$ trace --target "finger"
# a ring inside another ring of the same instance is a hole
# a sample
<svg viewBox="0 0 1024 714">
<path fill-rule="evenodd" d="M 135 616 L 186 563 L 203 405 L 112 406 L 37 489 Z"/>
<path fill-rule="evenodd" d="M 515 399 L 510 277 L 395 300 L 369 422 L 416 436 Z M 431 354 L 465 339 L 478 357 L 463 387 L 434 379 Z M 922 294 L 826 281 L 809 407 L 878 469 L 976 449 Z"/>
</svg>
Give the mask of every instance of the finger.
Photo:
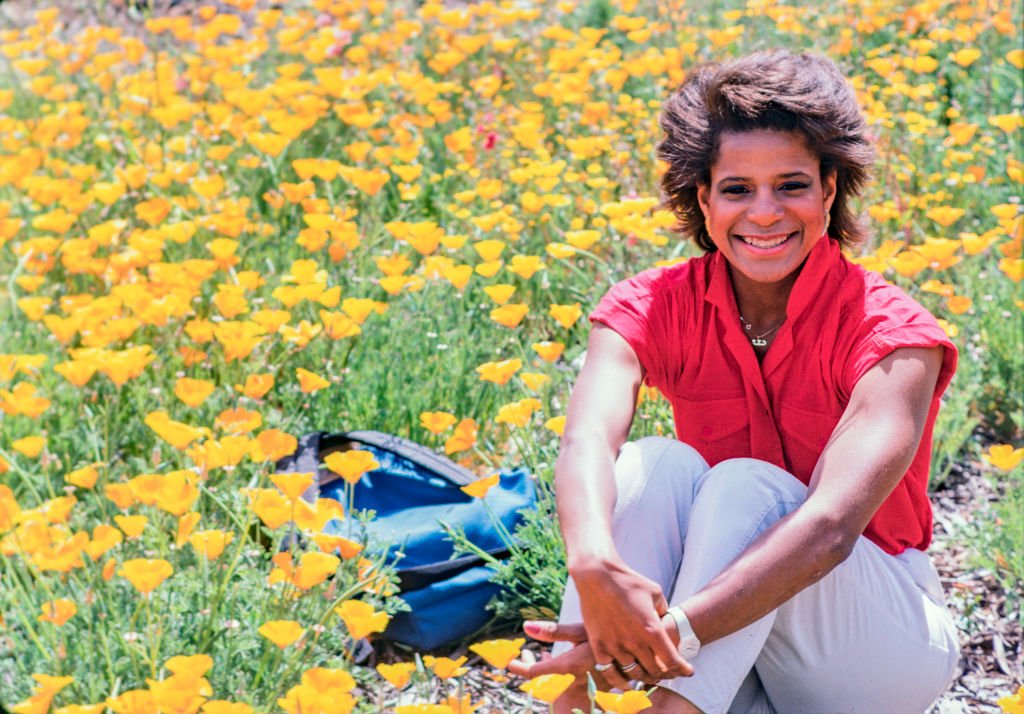
<svg viewBox="0 0 1024 714">
<path fill-rule="evenodd" d="M 667 600 L 662 592 L 659 592 L 654 602 L 654 606 L 658 616 L 661 617 L 667 612 L 668 608 Z"/>
<path fill-rule="evenodd" d="M 592 672 L 595 678 L 595 683 L 598 684 L 599 689 L 609 690 L 610 689 L 618 689 L 625 690 L 629 688 L 629 679 L 619 671 L 618 665 L 602 672 Z M 602 680 L 605 686 L 601 686 Z"/>
<path fill-rule="evenodd" d="M 534 639 L 545 642 L 567 641 L 577 643 L 587 641 L 586 629 L 582 623 L 565 624 L 549 621 L 525 621 L 524 630 L 528 636 Z"/>
<path fill-rule="evenodd" d="M 652 655 L 661 662 L 662 666 L 661 670 L 663 679 L 685 676 L 693 676 L 693 667 L 682 657 L 677 648 L 672 642 L 667 633 L 663 631 L 660 636 L 656 637 L 652 649 Z"/>
<path fill-rule="evenodd" d="M 651 649 L 647 649 L 639 653 L 636 660 L 638 664 L 636 668 L 623 672 L 632 679 L 646 681 L 659 681 L 665 678 L 665 668 L 663 664 Z"/>
</svg>

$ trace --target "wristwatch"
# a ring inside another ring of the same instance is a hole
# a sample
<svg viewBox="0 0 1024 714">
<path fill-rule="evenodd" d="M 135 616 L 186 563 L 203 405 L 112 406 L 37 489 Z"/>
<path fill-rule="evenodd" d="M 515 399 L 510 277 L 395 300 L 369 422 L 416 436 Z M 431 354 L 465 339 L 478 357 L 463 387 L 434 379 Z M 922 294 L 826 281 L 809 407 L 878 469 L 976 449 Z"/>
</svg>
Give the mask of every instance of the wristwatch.
<svg viewBox="0 0 1024 714">
<path fill-rule="evenodd" d="M 679 635 L 679 643 L 678 648 L 681 655 L 688 660 L 693 659 L 699 652 L 701 644 L 694 632 L 686 615 L 680 607 L 676 606 L 668 609 L 667 613 L 672 616 L 676 624 Z"/>
</svg>

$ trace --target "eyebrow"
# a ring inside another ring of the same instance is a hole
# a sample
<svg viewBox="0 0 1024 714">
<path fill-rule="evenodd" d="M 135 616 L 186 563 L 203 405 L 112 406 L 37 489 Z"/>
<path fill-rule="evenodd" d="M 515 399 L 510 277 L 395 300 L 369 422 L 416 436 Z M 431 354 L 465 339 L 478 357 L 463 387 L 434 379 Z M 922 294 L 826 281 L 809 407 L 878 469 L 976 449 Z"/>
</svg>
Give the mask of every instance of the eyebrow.
<svg viewBox="0 0 1024 714">
<path fill-rule="evenodd" d="M 812 179 L 811 175 L 801 171 L 796 171 L 779 174 L 774 178 L 778 179 L 801 178 Z M 732 182 L 740 182 L 751 181 L 746 177 L 731 176 L 721 179 L 716 185 L 720 187 L 724 184 Z"/>
</svg>

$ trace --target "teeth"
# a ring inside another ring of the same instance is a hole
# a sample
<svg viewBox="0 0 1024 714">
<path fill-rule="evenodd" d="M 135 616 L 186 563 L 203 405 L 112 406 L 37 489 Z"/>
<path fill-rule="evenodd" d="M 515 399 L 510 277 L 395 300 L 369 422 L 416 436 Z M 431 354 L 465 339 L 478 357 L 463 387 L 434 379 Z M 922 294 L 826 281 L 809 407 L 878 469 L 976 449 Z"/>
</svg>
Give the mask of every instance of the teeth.
<svg viewBox="0 0 1024 714">
<path fill-rule="evenodd" d="M 788 234 L 779 238 L 766 241 L 757 240 L 746 236 L 740 236 L 743 241 L 752 246 L 765 249 L 774 247 L 781 244 L 787 240 L 790 236 Z"/>
</svg>

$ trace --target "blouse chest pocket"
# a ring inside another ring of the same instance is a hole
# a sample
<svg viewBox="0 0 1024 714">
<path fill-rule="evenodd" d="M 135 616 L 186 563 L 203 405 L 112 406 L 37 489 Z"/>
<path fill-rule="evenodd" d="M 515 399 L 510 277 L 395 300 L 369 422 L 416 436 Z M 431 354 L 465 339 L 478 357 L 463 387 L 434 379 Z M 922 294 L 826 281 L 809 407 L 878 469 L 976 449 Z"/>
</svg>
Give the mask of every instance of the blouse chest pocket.
<svg viewBox="0 0 1024 714">
<path fill-rule="evenodd" d="M 715 445 L 730 437 L 736 438 L 750 424 L 746 398 L 736 398 L 705 400 L 693 400 L 676 397 L 677 408 L 675 416 L 680 437 L 685 441 L 696 447 L 703 445 Z M 705 458 L 712 462 L 711 457 L 705 453 Z"/>
<path fill-rule="evenodd" d="M 833 415 L 829 413 L 811 410 L 791 404 L 781 403 L 779 410 L 780 421 L 777 426 L 786 436 L 819 453 L 823 450 L 839 420 L 841 415 Z"/>
</svg>

